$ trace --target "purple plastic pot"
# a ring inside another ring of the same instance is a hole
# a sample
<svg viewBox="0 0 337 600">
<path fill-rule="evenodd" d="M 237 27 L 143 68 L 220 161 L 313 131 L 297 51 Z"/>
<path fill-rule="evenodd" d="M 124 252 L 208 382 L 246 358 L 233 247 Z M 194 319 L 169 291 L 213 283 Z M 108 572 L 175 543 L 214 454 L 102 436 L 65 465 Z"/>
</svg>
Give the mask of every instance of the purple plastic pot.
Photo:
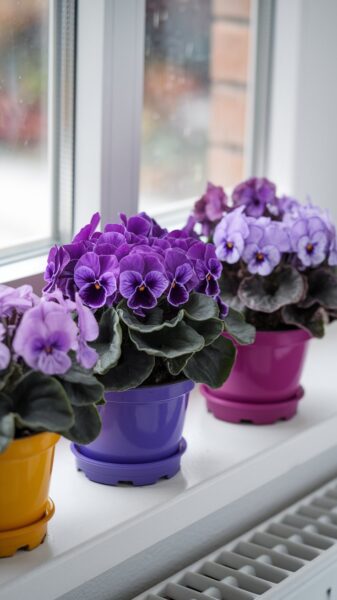
<svg viewBox="0 0 337 600">
<path fill-rule="evenodd" d="M 298 403 L 303 395 L 303 390 L 300 385 L 300 379 L 310 336 L 306 331 L 298 329 L 289 331 L 257 332 L 255 343 L 248 346 L 237 346 L 237 358 L 233 369 L 229 377 L 222 387 L 215 390 L 211 389 L 206 386 L 201 386 L 201 390 L 206 398 L 208 410 L 212 412 L 219 419 L 231 422 L 249 421 L 258 424 L 265 424 L 272 423 L 280 419 L 290 419 L 296 414 Z"/>
<path fill-rule="evenodd" d="M 85 473 L 90 480 L 112 485 L 122 482 L 130 482 L 136 485 L 145 485 L 155 482 L 162 477 L 171 477 L 179 471 L 181 457 L 186 448 L 186 443 L 182 435 L 189 393 L 194 386 L 193 382 L 186 380 L 177 383 L 147 387 L 141 387 L 122 392 L 109 392 L 105 394 L 106 404 L 99 408 L 102 421 L 102 431 L 95 441 L 85 446 L 72 446 L 77 462 L 77 467 Z"/>
</svg>

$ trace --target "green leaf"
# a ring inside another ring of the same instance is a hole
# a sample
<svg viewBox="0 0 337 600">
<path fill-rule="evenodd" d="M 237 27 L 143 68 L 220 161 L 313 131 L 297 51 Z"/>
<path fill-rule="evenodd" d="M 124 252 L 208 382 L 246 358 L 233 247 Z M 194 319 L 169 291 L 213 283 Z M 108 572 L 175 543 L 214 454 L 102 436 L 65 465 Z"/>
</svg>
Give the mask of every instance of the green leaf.
<svg viewBox="0 0 337 600">
<path fill-rule="evenodd" d="M 241 313 L 237 311 L 232 308 L 229 308 L 229 312 L 227 316 L 224 321 L 224 328 L 230 335 L 233 338 L 241 345 L 248 345 L 254 343 L 256 331 L 254 326 L 246 322 L 244 317 Z"/>
<path fill-rule="evenodd" d="M 133 313 L 127 309 L 126 302 L 118 307 L 118 313 L 121 319 L 129 329 L 135 330 L 141 332 L 147 333 L 157 331 L 167 327 L 171 328 L 176 326 L 184 317 L 184 311 L 181 309 L 172 319 L 166 320 L 163 319 L 164 311 L 157 306 L 145 319 L 141 320 Z"/>
<path fill-rule="evenodd" d="M 241 280 L 236 269 L 233 273 L 227 263 L 224 268 L 221 276 L 219 282 L 221 298 L 225 304 L 238 311 L 242 311 L 244 308 L 244 304 L 240 300 L 238 296 L 238 289 Z"/>
<path fill-rule="evenodd" d="M 194 321 L 187 319 L 186 323 L 196 331 L 200 335 L 204 338 L 204 345 L 206 346 L 212 343 L 220 336 L 224 329 L 224 321 L 220 319 L 216 318 L 212 318 L 204 321 Z"/>
<path fill-rule="evenodd" d="M 306 309 L 300 308 L 297 306 L 287 306 L 282 309 L 282 315 L 285 323 L 291 325 L 304 329 L 311 333 L 314 337 L 321 338 L 324 336 L 324 327 L 328 322 L 328 318 L 327 314 L 323 308 L 316 305 Z"/>
<path fill-rule="evenodd" d="M 337 276 L 330 270 L 326 268 L 319 269 L 315 269 L 308 273 L 308 292 L 306 297 L 301 304 L 305 309 L 317 303 L 329 310 L 337 309 Z"/>
<path fill-rule="evenodd" d="M 103 374 L 116 365 L 121 355 L 122 335 L 122 331 L 119 320 L 119 317 L 115 309 L 112 307 L 104 311 L 99 323 L 99 337 L 91 344 L 99 354 L 99 358 L 94 371 L 99 374 Z"/>
<path fill-rule="evenodd" d="M 117 365 L 104 375 L 98 377 L 99 381 L 104 385 L 107 391 L 122 391 L 140 386 L 152 373 L 155 363 L 154 357 L 139 351 L 129 339 L 123 342 L 122 353 L 121 357 Z"/>
<path fill-rule="evenodd" d="M 219 316 L 219 311 L 218 306 L 215 300 L 211 297 L 204 294 L 197 293 L 193 293 L 190 297 L 188 302 L 184 305 L 184 309 L 186 316 L 190 319 L 198 321 L 204 321 L 211 318 Z"/>
<path fill-rule="evenodd" d="M 182 355 L 178 357 L 167 360 L 167 368 L 170 374 L 174 376 L 178 375 L 182 372 L 191 356 L 194 354 L 190 353 L 188 354 Z"/>
<path fill-rule="evenodd" d="M 167 328 L 160 331 L 149 333 L 143 333 L 130 330 L 129 333 L 131 339 L 139 350 L 153 356 L 157 356 L 165 358 L 173 358 L 200 350 L 204 345 L 204 338 L 200 335 L 192 328 L 187 325 L 182 321 L 172 329 Z"/>
<path fill-rule="evenodd" d="M 12 410 L 12 402 L 10 397 L 6 394 L 0 392 L 0 453 L 4 451 L 14 437 L 15 433 L 15 421 L 14 416 Z"/>
<path fill-rule="evenodd" d="M 91 378 L 87 377 L 82 383 L 72 383 L 65 381 L 62 382 L 62 384 L 68 397 L 68 398 L 73 406 L 82 406 L 86 405 L 95 404 L 101 402 L 104 397 L 104 386 L 100 383 L 97 380 L 93 375 Z"/>
<path fill-rule="evenodd" d="M 80 444 L 87 444 L 93 441 L 99 435 L 101 428 L 101 421 L 96 406 L 90 405 L 84 406 L 73 406 L 75 422 L 69 429 L 62 430 L 62 435 L 70 440 Z"/>
<path fill-rule="evenodd" d="M 246 306 L 252 310 L 268 313 L 274 312 L 286 305 L 299 302 L 303 297 L 305 290 L 304 278 L 291 266 L 287 266 L 282 269 L 275 271 L 270 276 L 264 277 L 257 275 L 245 278 L 241 283 L 238 291 L 240 299 Z"/>
<path fill-rule="evenodd" d="M 228 377 L 230 373 L 236 357 L 236 349 L 233 343 L 221 335 L 217 340 L 192 356 L 184 369 L 184 373 L 186 377 L 196 382 L 206 384 L 213 388 L 220 387 Z"/>
<path fill-rule="evenodd" d="M 13 391 L 13 411 L 20 426 L 33 430 L 43 430 L 59 432 L 72 426 L 74 420 L 72 408 L 65 392 L 60 382 L 54 378 L 35 371 L 31 371 L 19 380 Z"/>
</svg>

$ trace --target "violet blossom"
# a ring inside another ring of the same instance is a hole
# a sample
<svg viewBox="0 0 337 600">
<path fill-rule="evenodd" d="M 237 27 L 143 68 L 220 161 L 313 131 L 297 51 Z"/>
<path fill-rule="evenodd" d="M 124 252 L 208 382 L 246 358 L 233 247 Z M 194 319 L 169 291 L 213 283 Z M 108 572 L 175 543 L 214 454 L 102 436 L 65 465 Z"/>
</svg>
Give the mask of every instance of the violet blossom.
<svg viewBox="0 0 337 600">
<path fill-rule="evenodd" d="M 220 291 L 219 285 L 217 280 L 219 279 L 222 271 L 222 266 L 219 260 L 217 259 L 214 245 L 209 243 L 197 242 L 191 246 L 187 254 L 194 264 L 195 271 L 199 281 L 197 288 L 197 291 L 213 297 L 217 296 Z"/>
<path fill-rule="evenodd" d="M 266 178 L 251 178 L 235 187 L 232 196 L 233 202 L 235 207 L 244 206 L 246 214 L 253 217 L 259 217 L 263 215 L 266 209 L 268 204 L 272 204 L 274 202 L 276 193 L 276 186 Z"/>
<path fill-rule="evenodd" d="M 6 344 L 2 341 L 5 339 L 6 335 L 6 330 L 3 324 L 1 322 L 0 325 L 0 371 L 1 371 L 5 370 L 8 366 L 10 362 L 11 356 L 10 351 Z"/>
<path fill-rule="evenodd" d="M 167 274 L 169 281 L 169 289 L 167 299 L 170 304 L 177 307 L 187 302 L 189 298 L 189 294 L 195 284 L 195 275 L 191 261 L 186 256 L 184 252 L 178 249 L 171 249 L 166 252 L 165 257 L 166 274 Z"/>
<path fill-rule="evenodd" d="M 308 218 L 299 218 L 292 226 L 290 230 L 290 234 L 293 250 L 296 254 L 304 267 L 314 267 L 319 265 L 326 259 L 329 247 L 329 238 L 327 229 L 323 220 L 318 216 L 312 216 Z"/>
<path fill-rule="evenodd" d="M 222 187 L 213 185 L 212 183 L 208 182 L 205 194 L 195 203 L 193 216 L 196 222 L 200 223 L 202 226 L 202 234 L 208 237 L 211 233 L 213 224 L 221 219 L 224 211 L 226 209 L 228 200 L 227 196 Z"/>
<path fill-rule="evenodd" d="M 36 301 L 36 297 L 31 286 L 29 285 L 23 285 L 17 288 L 13 288 L 6 285 L 0 284 L 0 316 L 10 316 L 15 310 L 20 314 L 23 313 L 34 305 Z"/>
<path fill-rule="evenodd" d="M 71 368 L 71 360 L 68 354 L 70 350 L 76 347 L 78 330 L 75 323 L 67 311 L 60 305 L 54 302 L 42 301 L 39 305 L 27 311 L 24 315 L 16 331 L 13 342 L 13 348 L 17 355 L 22 357 L 28 366 L 49 375 L 60 374 L 66 373 Z"/>
<path fill-rule="evenodd" d="M 163 264 L 159 257 L 153 253 L 145 254 L 138 254 L 134 253 L 122 259 L 120 263 L 120 272 L 119 289 L 120 293 L 127 301 L 128 306 L 132 309 L 151 309 L 155 307 L 160 297 L 166 289 L 168 285 L 168 280 L 165 273 Z"/>
<path fill-rule="evenodd" d="M 90 307 L 95 309 L 104 306 L 109 298 L 111 298 L 117 289 L 118 263 L 116 256 L 97 255 L 93 252 L 88 252 L 80 258 L 76 265 L 74 272 L 74 282 L 79 290 L 79 294 L 84 303 Z"/>
<path fill-rule="evenodd" d="M 214 233 L 214 243 L 216 246 L 216 254 L 219 259 L 231 264 L 238 262 L 242 255 L 245 244 L 245 240 L 249 234 L 249 229 L 246 217 L 244 213 L 244 207 L 242 206 L 225 215 L 217 226 Z"/>
<path fill-rule="evenodd" d="M 246 245 L 243 254 L 243 259 L 247 264 L 249 272 L 253 274 L 257 273 L 262 276 L 268 276 L 281 261 L 282 253 L 290 251 L 290 244 L 287 230 L 280 222 L 272 222 L 268 219 L 264 218 L 259 219 L 250 219 L 249 224 L 249 235 L 246 240 Z"/>
</svg>

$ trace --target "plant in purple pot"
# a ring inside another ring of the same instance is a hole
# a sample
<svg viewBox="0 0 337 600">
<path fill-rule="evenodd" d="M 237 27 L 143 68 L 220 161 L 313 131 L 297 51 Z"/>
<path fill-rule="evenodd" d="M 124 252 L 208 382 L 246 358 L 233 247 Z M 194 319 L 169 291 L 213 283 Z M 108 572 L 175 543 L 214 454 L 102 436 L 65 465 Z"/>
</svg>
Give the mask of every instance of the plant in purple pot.
<svg viewBox="0 0 337 600">
<path fill-rule="evenodd" d="M 153 483 L 162 477 L 171 477 L 179 470 L 181 457 L 186 447 L 182 434 L 189 393 L 195 382 L 205 383 L 210 387 L 219 387 L 228 376 L 234 362 L 236 351 L 232 341 L 221 336 L 226 324 L 228 308 L 219 298 L 219 283 L 222 267 L 212 244 L 206 244 L 185 230 L 166 231 L 144 212 L 129 218 L 122 214 L 120 223 L 106 225 L 102 232 L 96 231 L 97 216 L 76 235 L 72 243 L 51 250 L 45 276 L 47 290 L 61 289 L 64 297 L 72 301 L 76 293 L 86 307 L 91 309 L 99 326 L 99 337 L 90 345 L 100 355 L 95 369 L 97 378 L 105 387 L 105 404 L 100 407 L 103 431 L 91 445 L 73 445 L 78 467 L 92 480 L 108 484 L 126 481 L 139 485 Z M 243 321 L 237 325 L 238 334 L 245 335 L 245 325 Z"/>
<path fill-rule="evenodd" d="M 323 337 L 325 325 L 337 318 L 337 250 L 336 231 L 327 212 L 309 203 L 303 205 L 293 198 L 278 195 L 274 184 L 264 178 L 253 178 L 238 185 L 223 205 L 222 215 L 219 211 L 219 199 L 214 199 L 216 189 L 222 199 L 225 192 L 214 186 L 208 187 L 203 200 L 209 211 L 200 212 L 200 199 L 196 204 L 188 225 L 192 236 L 199 227 L 199 236 L 212 243 L 223 268 L 219 281 L 222 301 L 229 306 L 228 323 L 238 320 L 237 310 L 257 330 L 255 344 L 240 347 L 234 369 L 225 384 L 215 391 L 204 385 L 202 389 L 207 399 L 208 408 L 220 419 L 236 422 L 249 420 L 258 423 L 270 423 L 281 418 L 290 418 L 294 415 L 303 392 L 299 382 L 306 351 L 310 337 Z M 215 210 L 209 210 L 213 202 Z"/>
</svg>

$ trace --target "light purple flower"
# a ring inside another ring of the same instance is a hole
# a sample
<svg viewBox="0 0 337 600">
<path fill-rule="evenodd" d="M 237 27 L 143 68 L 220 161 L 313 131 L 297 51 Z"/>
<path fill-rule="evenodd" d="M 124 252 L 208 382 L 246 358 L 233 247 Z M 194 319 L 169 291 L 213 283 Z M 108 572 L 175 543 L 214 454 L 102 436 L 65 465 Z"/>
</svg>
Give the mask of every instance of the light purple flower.
<svg viewBox="0 0 337 600">
<path fill-rule="evenodd" d="M 195 203 L 193 215 L 196 221 L 202 225 L 202 235 L 209 236 L 212 229 L 212 224 L 221 219 L 227 206 L 227 196 L 222 187 L 213 185 L 212 183 L 208 182 L 205 194 Z"/>
<path fill-rule="evenodd" d="M 11 354 L 10 356 L 10 351 L 6 344 L 2 341 L 5 339 L 6 334 L 6 330 L 3 324 L 0 323 L 0 371 L 1 371 L 5 370 L 8 366 L 10 362 Z"/>
<path fill-rule="evenodd" d="M 243 258 L 248 266 L 248 270 L 253 274 L 257 273 L 262 276 L 268 276 L 279 263 L 283 252 L 287 252 L 291 249 L 287 230 L 280 222 L 272 222 L 268 219 L 264 218 L 256 219 L 251 218 L 249 221 L 249 235 L 246 240 L 246 245 L 243 254 Z"/>
<path fill-rule="evenodd" d="M 242 255 L 244 249 L 245 241 L 249 234 L 249 229 L 247 221 L 247 218 L 244 213 L 244 207 L 240 207 L 225 215 L 217 226 L 214 233 L 214 243 L 216 247 L 216 254 L 219 259 L 228 263 L 231 264 L 238 262 Z"/>
<path fill-rule="evenodd" d="M 86 369 L 90 369 L 96 364 L 98 357 L 97 352 L 92 348 L 88 346 L 87 342 L 95 340 L 98 336 L 99 331 L 97 322 L 94 315 L 90 309 L 82 303 L 81 299 L 78 293 L 76 293 L 75 299 L 78 318 L 78 328 L 79 332 L 77 340 L 76 357 L 79 363 Z"/>
<path fill-rule="evenodd" d="M 141 253 L 139 254 L 133 253 L 128 256 L 123 258 L 120 263 L 120 281 L 119 290 L 122 296 L 127 299 L 128 306 L 134 310 L 143 309 L 150 309 L 155 307 L 159 298 L 168 286 L 168 280 L 165 273 L 161 257 L 157 256 L 153 253 L 147 254 Z"/>
<path fill-rule="evenodd" d="M 178 249 L 169 249 L 165 255 L 165 259 L 166 273 L 169 279 L 169 289 L 167 299 L 170 304 L 177 307 L 187 302 L 189 298 L 189 294 L 196 282 L 196 279 L 193 267 L 191 262 L 186 256 L 184 252 Z"/>
<path fill-rule="evenodd" d="M 220 277 L 222 270 L 221 262 L 216 257 L 214 245 L 209 243 L 197 242 L 190 247 L 187 255 L 193 261 L 195 272 L 199 280 L 199 283 L 196 289 L 201 293 L 205 293 L 206 295 L 216 297 L 219 293 L 220 289 L 217 281 Z"/>
<path fill-rule="evenodd" d="M 57 285 L 61 275 L 66 266 L 70 262 L 70 257 L 68 253 L 63 246 L 59 247 L 55 245 L 56 246 L 52 247 L 49 253 L 47 261 L 47 266 L 44 275 L 44 279 L 47 283 L 43 290 L 46 292 L 50 292 L 54 290 Z"/>
<path fill-rule="evenodd" d="M 290 232 L 290 237 L 292 244 L 293 250 L 297 255 L 304 267 L 316 267 L 326 259 L 329 246 L 328 232 L 324 221 L 318 216 L 312 216 L 308 218 L 299 218 L 292 226 Z"/>
<path fill-rule="evenodd" d="M 71 360 L 68 354 L 70 350 L 76 348 L 78 330 L 75 323 L 67 311 L 61 306 L 55 302 L 42 301 L 39 305 L 27 311 L 24 315 L 21 322 L 18 327 L 13 342 L 13 348 L 17 355 L 23 358 L 27 365 L 48 375 L 62 374 L 68 371 L 71 366 Z"/>
<path fill-rule="evenodd" d="M 33 292 L 31 285 L 23 285 L 17 288 L 13 288 L 6 285 L 0 284 L 0 316 L 10 316 L 15 311 L 21 314 L 33 306 L 36 302 L 36 296 Z"/>
<path fill-rule="evenodd" d="M 79 294 L 84 303 L 88 306 L 95 309 L 104 306 L 109 298 L 114 294 L 117 288 L 118 266 L 118 262 L 115 256 L 98 255 L 93 252 L 88 252 L 79 259 L 74 271 L 74 281 L 79 290 Z"/>
<path fill-rule="evenodd" d="M 247 216 L 258 217 L 262 216 L 265 211 L 268 204 L 272 204 L 274 202 L 276 191 L 275 185 L 266 178 L 251 178 L 235 187 L 232 195 L 233 201 L 235 207 L 244 205 Z"/>
</svg>

